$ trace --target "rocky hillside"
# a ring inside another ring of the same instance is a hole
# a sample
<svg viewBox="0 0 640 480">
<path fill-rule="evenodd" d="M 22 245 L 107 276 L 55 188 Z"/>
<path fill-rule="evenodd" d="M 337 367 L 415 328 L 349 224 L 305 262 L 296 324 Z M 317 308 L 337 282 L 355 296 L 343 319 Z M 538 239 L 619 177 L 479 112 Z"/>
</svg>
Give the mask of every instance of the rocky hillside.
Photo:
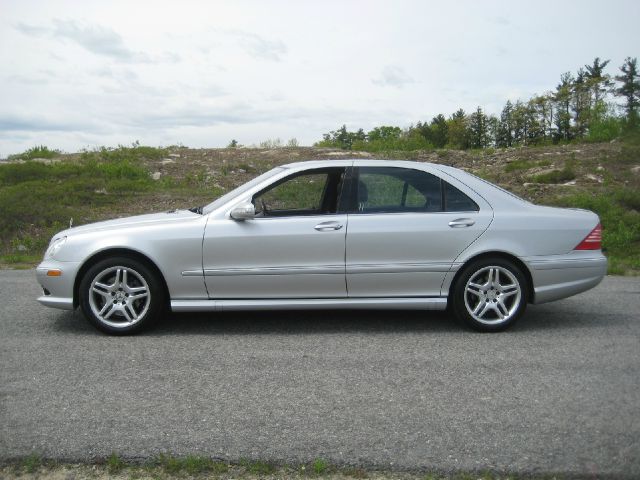
<svg viewBox="0 0 640 480">
<path fill-rule="evenodd" d="M 611 271 L 617 273 L 640 273 L 640 143 L 613 142 L 601 144 L 584 144 L 474 151 L 445 150 L 377 153 L 306 147 L 263 149 L 250 148 L 196 149 L 181 147 L 155 148 L 137 146 L 75 154 L 66 154 L 30 162 L 16 161 L 0 164 L 0 202 L 8 206 L 1 226 L 3 231 L 0 264 L 29 263 L 37 260 L 54 230 L 67 225 L 72 216 L 75 225 L 108 218 L 205 204 L 226 191 L 277 165 L 305 160 L 357 158 L 381 158 L 404 159 L 450 165 L 476 174 L 536 203 L 587 208 L 600 213 L 605 230 L 604 241 L 610 255 Z"/>
</svg>

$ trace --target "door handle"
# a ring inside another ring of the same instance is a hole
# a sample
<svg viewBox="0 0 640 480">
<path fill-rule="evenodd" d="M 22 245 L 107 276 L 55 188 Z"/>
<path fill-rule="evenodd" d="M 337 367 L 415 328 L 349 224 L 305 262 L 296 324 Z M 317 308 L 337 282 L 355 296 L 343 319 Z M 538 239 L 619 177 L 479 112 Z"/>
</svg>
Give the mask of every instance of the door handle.
<svg viewBox="0 0 640 480">
<path fill-rule="evenodd" d="M 343 226 L 342 224 L 336 221 L 330 221 L 326 222 L 323 222 L 315 226 L 314 229 L 318 231 L 331 231 L 340 230 Z"/>
<path fill-rule="evenodd" d="M 475 221 L 471 219 L 467 218 L 461 218 L 450 221 L 448 225 L 453 228 L 468 227 L 469 227 L 475 224 Z"/>
</svg>

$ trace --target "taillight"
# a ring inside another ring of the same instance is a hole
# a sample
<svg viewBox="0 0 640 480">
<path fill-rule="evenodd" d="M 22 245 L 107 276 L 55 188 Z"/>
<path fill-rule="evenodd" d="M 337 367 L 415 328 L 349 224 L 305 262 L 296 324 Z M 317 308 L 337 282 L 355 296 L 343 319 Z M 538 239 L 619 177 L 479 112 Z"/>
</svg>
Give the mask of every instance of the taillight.
<svg viewBox="0 0 640 480">
<path fill-rule="evenodd" d="M 574 250 L 597 250 L 601 249 L 602 237 L 602 228 L 599 222 L 598 225 L 577 245 Z"/>
</svg>

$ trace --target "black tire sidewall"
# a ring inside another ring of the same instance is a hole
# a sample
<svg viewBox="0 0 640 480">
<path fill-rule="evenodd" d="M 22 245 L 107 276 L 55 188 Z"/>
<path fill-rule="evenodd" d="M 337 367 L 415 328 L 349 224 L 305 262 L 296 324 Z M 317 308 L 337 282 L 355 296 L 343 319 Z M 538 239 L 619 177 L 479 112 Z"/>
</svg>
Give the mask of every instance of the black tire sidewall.
<svg viewBox="0 0 640 480">
<path fill-rule="evenodd" d="M 83 276 L 79 285 L 79 304 L 85 317 L 97 329 L 105 333 L 113 335 L 124 335 L 136 333 L 148 327 L 158 319 L 164 307 L 164 292 L 160 280 L 155 272 L 145 264 L 133 258 L 121 256 L 102 259 L 90 267 Z M 115 328 L 100 321 L 92 311 L 89 301 L 91 283 L 98 274 L 106 269 L 115 266 L 127 267 L 134 270 L 144 278 L 148 285 L 151 298 L 151 302 L 143 319 L 130 326 Z"/>
<path fill-rule="evenodd" d="M 464 267 L 452 290 L 453 294 L 451 304 L 453 312 L 456 318 L 477 331 L 484 332 L 495 332 L 502 331 L 512 326 L 523 314 L 526 309 L 529 295 L 528 294 L 529 288 L 527 280 L 521 269 L 512 262 L 506 259 L 500 258 L 486 258 L 475 261 Z M 467 310 L 465 303 L 465 287 L 468 280 L 479 270 L 489 266 L 498 266 L 509 270 L 516 278 L 520 284 L 521 294 L 521 300 L 516 312 L 508 321 L 495 325 L 489 325 L 479 322 L 472 317 Z"/>
</svg>

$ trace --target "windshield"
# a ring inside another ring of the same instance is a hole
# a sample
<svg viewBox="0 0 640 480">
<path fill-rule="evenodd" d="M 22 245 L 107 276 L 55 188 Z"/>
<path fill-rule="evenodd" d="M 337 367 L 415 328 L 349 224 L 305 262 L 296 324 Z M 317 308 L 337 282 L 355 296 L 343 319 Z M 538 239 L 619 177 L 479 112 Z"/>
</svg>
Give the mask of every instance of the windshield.
<svg viewBox="0 0 640 480">
<path fill-rule="evenodd" d="M 204 207 L 202 210 L 203 214 L 207 214 L 220 207 L 237 196 L 238 196 L 283 170 L 283 167 L 277 167 L 266 172 L 250 181 L 231 191 L 225 194 Z"/>
</svg>

